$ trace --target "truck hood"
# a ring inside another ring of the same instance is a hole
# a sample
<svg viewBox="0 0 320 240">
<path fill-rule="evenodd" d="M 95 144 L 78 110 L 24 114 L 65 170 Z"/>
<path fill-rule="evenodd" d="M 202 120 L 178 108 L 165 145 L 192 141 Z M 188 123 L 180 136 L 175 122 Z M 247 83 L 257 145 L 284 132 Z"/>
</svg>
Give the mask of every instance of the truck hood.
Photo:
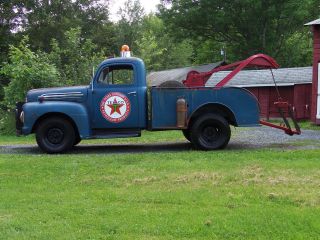
<svg viewBox="0 0 320 240">
<path fill-rule="evenodd" d="M 88 93 L 88 86 L 79 86 L 75 87 L 70 87 L 52 88 L 48 88 L 36 89 L 28 91 L 26 100 L 28 101 L 26 102 L 45 101 L 65 101 L 78 102 L 82 102 L 86 101 Z"/>
</svg>

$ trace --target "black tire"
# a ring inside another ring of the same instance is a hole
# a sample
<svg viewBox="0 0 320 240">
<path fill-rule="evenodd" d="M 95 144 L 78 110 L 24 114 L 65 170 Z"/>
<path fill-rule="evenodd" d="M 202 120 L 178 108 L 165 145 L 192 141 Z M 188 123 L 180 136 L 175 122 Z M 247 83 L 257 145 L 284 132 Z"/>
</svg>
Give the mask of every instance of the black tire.
<svg viewBox="0 0 320 240">
<path fill-rule="evenodd" d="M 184 87 L 183 83 L 177 81 L 171 80 L 172 81 L 167 81 L 162 83 L 157 87 L 161 88 L 184 88 L 185 86 Z"/>
<path fill-rule="evenodd" d="M 72 147 L 74 143 L 76 138 L 76 134 L 74 129 L 72 125 L 68 120 L 58 117 L 50 117 L 41 121 L 36 130 L 36 140 L 38 145 L 44 152 L 49 153 L 62 153 L 68 150 Z"/>
<path fill-rule="evenodd" d="M 73 146 L 74 146 L 78 145 L 81 141 L 81 139 L 79 135 L 80 134 L 76 134 L 75 140 L 73 144 Z"/>
<path fill-rule="evenodd" d="M 190 142 L 191 142 L 190 130 L 188 129 L 183 129 L 182 132 L 185 138 Z"/>
<path fill-rule="evenodd" d="M 216 114 L 205 114 L 197 119 L 194 123 L 191 129 L 191 141 L 196 149 L 207 150 L 211 150 L 222 149 L 226 147 L 230 139 L 231 135 L 230 127 L 226 119 Z"/>
</svg>

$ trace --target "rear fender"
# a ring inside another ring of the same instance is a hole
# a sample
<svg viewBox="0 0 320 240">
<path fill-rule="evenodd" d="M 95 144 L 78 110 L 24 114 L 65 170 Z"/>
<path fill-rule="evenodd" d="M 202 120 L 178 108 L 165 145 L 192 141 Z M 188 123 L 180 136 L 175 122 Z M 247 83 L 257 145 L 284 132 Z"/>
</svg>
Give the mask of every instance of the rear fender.
<svg viewBox="0 0 320 240">
<path fill-rule="evenodd" d="M 242 88 L 231 87 L 221 88 L 222 89 L 212 90 L 215 92 L 214 101 L 210 102 L 203 102 L 199 104 L 194 109 L 190 115 L 189 120 L 189 124 L 200 114 L 204 114 L 209 112 L 214 113 L 218 113 L 227 119 L 229 123 L 235 126 L 243 127 L 256 126 L 260 126 L 259 122 L 260 118 L 260 109 L 259 104 L 256 98 L 252 93 L 247 90 Z M 205 97 L 202 97 L 203 101 L 205 101 Z"/>
<path fill-rule="evenodd" d="M 213 103 L 206 103 L 200 106 L 191 113 L 188 119 L 188 127 L 189 129 L 192 125 L 195 119 L 196 119 L 200 116 L 207 113 L 215 113 L 225 118 L 231 125 L 238 126 L 236 117 L 232 109 L 221 103 L 215 102 L 211 102 Z"/>
</svg>

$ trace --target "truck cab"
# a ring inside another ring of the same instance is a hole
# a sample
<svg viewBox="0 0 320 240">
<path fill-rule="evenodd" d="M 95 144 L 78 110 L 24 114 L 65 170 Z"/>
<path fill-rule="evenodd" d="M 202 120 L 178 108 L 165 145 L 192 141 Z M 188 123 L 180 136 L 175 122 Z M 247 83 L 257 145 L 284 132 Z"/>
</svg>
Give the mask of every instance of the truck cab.
<svg viewBox="0 0 320 240">
<path fill-rule="evenodd" d="M 147 89 L 145 71 L 145 67 L 142 60 L 135 58 L 114 58 L 101 63 L 90 85 L 87 108 L 90 109 L 92 134 L 97 137 L 100 135 L 104 135 L 103 133 L 105 129 L 111 129 L 115 130 L 120 129 L 130 132 L 130 130 L 139 131 L 146 128 L 147 124 Z"/>
<path fill-rule="evenodd" d="M 91 83 L 87 86 L 52 88 L 31 90 L 27 93 L 26 102 L 17 104 L 16 113 L 16 126 L 18 135 L 26 135 L 35 133 L 38 146 L 47 153 L 58 153 L 66 151 L 84 139 L 131 137 L 141 137 L 141 130 L 145 129 L 153 131 L 158 130 L 171 130 L 175 129 L 182 130 L 186 138 L 197 148 L 207 150 L 223 148 L 228 144 L 231 134 L 229 125 L 240 126 L 259 126 L 259 105 L 255 96 L 243 88 L 227 87 L 217 89 L 201 87 L 191 88 L 182 86 L 174 87 L 157 87 L 147 90 L 145 65 L 141 59 L 129 57 L 107 59 L 99 65 Z"/>
</svg>

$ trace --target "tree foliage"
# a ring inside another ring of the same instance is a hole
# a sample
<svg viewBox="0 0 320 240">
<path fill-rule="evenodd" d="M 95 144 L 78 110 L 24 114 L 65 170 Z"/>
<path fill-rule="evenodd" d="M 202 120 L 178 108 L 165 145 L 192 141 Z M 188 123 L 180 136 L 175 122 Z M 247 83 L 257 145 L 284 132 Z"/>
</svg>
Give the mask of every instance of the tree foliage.
<svg viewBox="0 0 320 240">
<path fill-rule="evenodd" d="M 5 89 L 5 96 L 4 101 L 6 105 L 10 108 L 14 106 L 16 102 L 24 100 L 27 91 L 34 88 L 38 88 L 55 86 L 59 85 L 59 78 L 60 78 L 58 70 L 56 68 L 50 61 L 47 54 L 39 52 L 40 53 L 35 53 L 31 51 L 28 44 L 27 45 L 28 39 L 26 36 L 21 42 L 18 47 L 10 46 L 9 58 L 9 62 L 4 65 L 1 70 L 1 73 L 5 75 L 11 79 L 10 83 Z"/>
<path fill-rule="evenodd" d="M 53 1 L 45 0 L 41 0 L 37 1 L 31 1 L 26 5 L 27 9 L 26 16 L 28 20 L 24 26 L 25 30 L 24 33 L 29 35 L 32 49 L 40 49 L 48 52 L 50 49 L 50 44 L 51 39 L 56 39 L 61 44 L 63 44 L 65 32 L 70 30 L 72 28 L 81 28 L 81 38 L 89 38 L 102 49 L 105 50 L 114 48 L 114 29 L 112 24 L 109 20 L 109 16 L 108 1 L 104 1 L 104 5 L 101 1 L 95 0 L 74 0 L 76 1 L 64 0 Z"/>
<path fill-rule="evenodd" d="M 63 44 L 60 45 L 56 39 L 51 39 L 51 46 L 52 50 L 49 54 L 49 58 L 55 65 L 58 69 L 60 73 L 61 77 L 61 83 L 64 85 L 72 85 L 89 84 L 92 74 L 92 69 L 100 62 L 104 59 L 103 52 L 99 51 L 97 45 L 93 43 L 91 39 L 85 39 L 81 38 L 81 28 L 73 28 L 65 33 L 64 38 Z"/>
<path fill-rule="evenodd" d="M 302 27 L 304 23 L 319 17 L 319 0 L 227 0 L 223 1 L 219 0 L 162 0 L 158 15 L 151 14 L 146 16 L 142 5 L 139 0 L 127 0 L 118 12 L 119 22 L 110 22 L 109 17 L 109 1 L 91 0 L 59 0 L 55 1 L 47 0 L 32 0 L 20 1 L 0 1 L 0 69 L 4 62 L 8 62 L 1 71 L 0 78 L 0 102 L 4 94 L 3 87 L 14 83 L 16 77 L 8 72 L 8 64 L 13 64 L 12 57 L 19 51 L 25 55 L 21 61 L 32 60 L 37 65 L 43 61 L 56 69 L 59 75 L 57 84 L 66 85 L 87 84 L 90 79 L 92 67 L 105 57 L 119 54 L 119 47 L 123 44 L 128 44 L 132 50 L 134 56 L 143 58 L 149 71 L 158 70 L 203 63 L 214 62 L 222 60 L 220 53 L 221 48 L 226 49 L 229 62 L 245 58 L 253 54 L 260 52 L 274 56 L 284 67 L 311 65 L 312 38 L 309 29 Z M 20 41 L 26 35 L 30 36 L 27 48 L 22 50 Z M 10 52 L 9 57 L 9 45 L 12 45 Z M 34 73 L 38 76 L 34 70 L 29 71 Z"/>
<path fill-rule="evenodd" d="M 150 14 L 143 19 L 141 38 L 136 41 L 137 49 L 137 55 L 145 61 L 148 70 L 153 71 L 171 68 L 184 66 L 191 65 L 192 61 L 193 48 L 192 47 L 191 42 L 187 39 L 179 42 L 175 41 L 171 35 L 167 33 L 166 28 L 162 20 L 156 16 L 152 14 Z"/>
<path fill-rule="evenodd" d="M 117 40 L 119 46 L 126 44 L 130 46 L 132 51 L 134 52 L 137 50 L 136 45 L 136 41 L 141 38 L 142 34 L 141 35 L 142 27 L 142 22 L 144 14 L 144 10 L 141 5 L 139 0 L 128 0 L 124 3 L 124 7 L 120 7 L 118 14 L 120 16 L 120 20 L 116 23 L 116 27 L 117 31 L 116 33 L 118 37 Z"/>
<path fill-rule="evenodd" d="M 166 25 L 170 27 L 172 31 L 176 32 L 176 36 L 182 40 L 186 35 L 194 40 L 206 42 L 221 43 L 226 46 L 231 55 L 231 61 L 244 58 L 260 52 L 268 54 L 276 58 L 280 56 L 283 64 L 288 65 L 289 55 L 285 52 L 286 48 L 287 39 L 298 32 L 303 31 L 303 25 L 307 20 L 316 18 L 319 13 L 316 13 L 315 9 L 319 9 L 319 4 L 318 0 L 304 0 L 303 3 L 299 0 L 288 0 L 284 1 L 274 0 L 200 0 L 196 1 L 190 0 L 185 0 L 167 1 L 163 1 L 160 10 L 160 14 Z M 166 2 L 171 2 L 171 8 L 166 7 Z"/>
</svg>

